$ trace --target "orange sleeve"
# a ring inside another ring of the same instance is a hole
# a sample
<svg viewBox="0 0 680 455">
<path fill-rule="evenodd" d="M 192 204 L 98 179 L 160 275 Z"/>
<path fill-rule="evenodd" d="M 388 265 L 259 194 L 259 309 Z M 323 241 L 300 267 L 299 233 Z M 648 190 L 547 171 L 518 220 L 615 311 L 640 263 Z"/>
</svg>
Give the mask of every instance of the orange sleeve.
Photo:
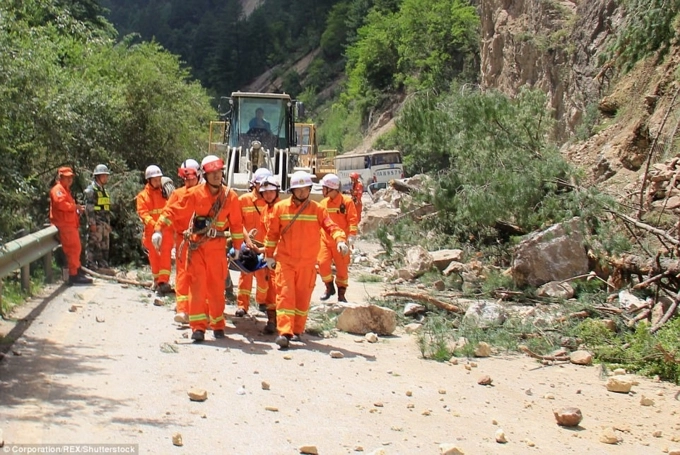
<svg viewBox="0 0 680 455">
<path fill-rule="evenodd" d="M 243 220 L 240 201 L 235 191 L 230 189 L 227 195 L 227 201 L 228 211 L 227 215 L 229 223 L 229 227 L 231 234 L 233 246 L 236 250 L 240 249 L 244 239 L 243 228 Z"/>
<path fill-rule="evenodd" d="M 151 207 L 151 201 L 149 197 L 148 193 L 145 188 L 137 195 L 136 202 L 137 208 L 137 212 L 144 226 L 150 223 L 154 223 L 154 220 L 150 213 Z"/>
<path fill-rule="evenodd" d="M 346 237 L 344 231 L 334 222 L 332 220 L 326 209 L 320 206 L 317 206 L 317 218 L 322 229 L 337 242 L 341 241 L 346 242 Z"/>
<path fill-rule="evenodd" d="M 358 231 L 358 217 L 356 207 L 354 203 L 351 198 L 347 197 L 343 201 L 346 207 L 346 215 L 348 223 L 349 229 L 349 235 L 356 236 Z"/>
<path fill-rule="evenodd" d="M 265 238 L 265 257 L 273 257 L 276 247 L 278 243 L 281 229 L 280 220 L 280 213 L 282 206 L 277 203 L 269 212 L 266 218 L 266 230 L 267 232 Z"/>
<path fill-rule="evenodd" d="M 194 202 L 193 193 L 185 192 L 177 198 L 171 203 L 172 197 L 167 202 L 161 214 L 155 224 L 154 230 L 159 231 L 174 226 L 179 220 L 192 218 L 191 217 L 194 211 Z"/>
</svg>

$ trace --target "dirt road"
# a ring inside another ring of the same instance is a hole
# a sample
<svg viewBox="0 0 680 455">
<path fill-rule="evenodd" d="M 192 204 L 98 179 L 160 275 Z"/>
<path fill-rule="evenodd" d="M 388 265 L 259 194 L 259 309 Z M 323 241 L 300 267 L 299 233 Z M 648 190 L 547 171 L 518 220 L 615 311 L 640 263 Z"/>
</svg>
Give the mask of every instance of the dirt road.
<svg viewBox="0 0 680 455">
<path fill-rule="evenodd" d="M 5 450 L 15 443 L 133 443 L 142 454 L 297 454 L 301 445 L 315 445 L 320 455 L 365 453 L 404 454 L 438 454 L 442 443 L 455 443 L 467 454 L 661 454 L 663 449 L 680 447 L 680 424 L 677 386 L 642 379 L 631 395 L 606 392 L 599 368 L 570 365 L 543 367 L 521 355 L 470 360 L 478 365 L 468 371 L 462 358 L 459 365 L 421 360 L 413 337 L 400 332 L 373 345 L 356 336 L 345 334 L 327 339 L 313 337 L 285 352 L 276 349 L 273 336 L 261 335 L 264 318 L 229 323 L 226 339 L 214 340 L 210 332 L 204 345 L 192 345 L 185 337 L 189 331 L 172 323 L 172 307 L 156 307 L 147 291 L 97 280 L 93 287 L 52 288 L 41 312 L 0 363 L 0 430 L 4 431 Z M 567 405 L 580 407 L 585 417 L 577 431 L 557 427 L 551 410 Z M 382 284 L 350 284 L 351 300 L 379 294 Z M 603 427 L 615 427 L 623 442 L 616 446 L 599 442 Z M 209 398 L 204 402 L 191 402 L 186 393 L 192 387 L 206 389 Z M 477 385 L 478 378 L 488 373 L 494 381 L 491 387 Z M 501 427 L 509 443 L 497 444 L 493 435 Z M 644 407 L 639 404 L 642 394 L 655 400 L 654 406 Z M 183 447 L 172 446 L 172 434 L 181 432 Z M 342 351 L 344 358 L 331 359 L 330 350 Z M 323 292 L 318 281 L 315 299 Z M 263 380 L 271 385 L 269 390 L 262 389 Z"/>
</svg>

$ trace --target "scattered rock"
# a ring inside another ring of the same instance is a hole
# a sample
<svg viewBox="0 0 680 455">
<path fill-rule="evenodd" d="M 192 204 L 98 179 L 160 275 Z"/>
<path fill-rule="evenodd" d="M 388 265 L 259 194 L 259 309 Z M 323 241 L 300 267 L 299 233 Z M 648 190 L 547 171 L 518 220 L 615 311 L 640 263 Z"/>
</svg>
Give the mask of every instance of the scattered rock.
<svg viewBox="0 0 680 455">
<path fill-rule="evenodd" d="M 480 385 L 487 386 L 492 384 L 493 380 L 487 375 L 483 375 L 485 376 L 480 377 L 478 381 L 479 386 Z"/>
<path fill-rule="evenodd" d="M 336 325 L 337 329 L 345 332 L 363 335 L 373 332 L 379 335 L 391 335 L 396 328 L 397 324 L 396 313 L 390 309 L 370 304 L 345 304 L 345 309 L 338 317 Z"/>
<path fill-rule="evenodd" d="M 620 393 L 629 393 L 633 385 L 633 381 L 626 376 L 613 376 L 608 379 L 606 386 L 608 391 Z"/>
<path fill-rule="evenodd" d="M 555 398 L 555 396 L 553 394 L 549 393 L 544 396 L 544 398 L 550 400 L 554 400 Z"/>
<path fill-rule="evenodd" d="M 442 272 L 444 276 L 448 276 L 454 273 L 458 274 L 465 270 L 465 264 L 464 264 L 460 262 L 452 261 Z"/>
<path fill-rule="evenodd" d="M 196 401 L 201 402 L 207 400 L 208 394 L 206 390 L 198 388 L 193 388 L 188 391 L 188 395 L 191 401 Z"/>
<path fill-rule="evenodd" d="M 610 444 L 618 444 L 622 442 L 622 437 L 618 436 L 612 428 L 606 428 L 601 434 L 599 439 L 601 443 Z"/>
<path fill-rule="evenodd" d="M 447 393 L 445 389 L 439 389 L 438 392 L 439 394 L 444 395 Z"/>
<path fill-rule="evenodd" d="M 626 375 L 627 373 L 628 372 L 624 369 L 622 368 L 618 368 L 614 370 L 613 370 L 612 374 L 615 375 Z"/>
<path fill-rule="evenodd" d="M 96 316 L 95 319 L 97 323 L 101 323 L 105 322 L 105 318 L 102 316 Z"/>
<path fill-rule="evenodd" d="M 316 446 L 312 445 L 304 445 L 299 448 L 299 452 L 300 454 L 311 455 L 318 455 L 318 450 Z"/>
<path fill-rule="evenodd" d="M 293 358 L 292 354 L 285 354 L 283 357 L 284 360 L 291 360 Z"/>
<path fill-rule="evenodd" d="M 68 311 L 71 312 L 76 312 L 78 310 L 78 306 L 76 305 L 71 305 Z"/>
<path fill-rule="evenodd" d="M 432 251 L 428 252 L 432 258 L 432 262 L 435 267 L 441 271 L 444 271 L 452 262 L 456 262 L 460 263 L 463 259 L 463 250 L 457 249 L 442 249 L 444 250 Z"/>
<path fill-rule="evenodd" d="M 662 433 L 663 434 L 661 430 L 655 430 L 652 435 L 654 436 L 652 437 L 658 438 L 662 437 Z"/>
<path fill-rule="evenodd" d="M 431 285 L 438 291 L 445 291 L 446 289 L 446 284 L 441 280 L 437 280 Z"/>
<path fill-rule="evenodd" d="M 465 455 L 465 452 L 456 445 L 457 444 L 443 443 L 445 444 L 440 444 L 439 449 L 440 451 L 440 455 Z"/>
<path fill-rule="evenodd" d="M 417 245 L 408 249 L 404 258 L 404 261 L 406 265 L 406 269 L 412 274 L 414 278 L 421 276 L 430 270 L 433 265 L 433 259 L 429 252 L 419 245 Z"/>
<path fill-rule="evenodd" d="M 480 300 L 472 303 L 468 308 L 463 318 L 463 322 L 472 323 L 481 328 L 487 328 L 496 325 L 501 325 L 507 318 L 507 314 L 503 307 L 493 301 Z"/>
<path fill-rule="evenodd" d="M 495 439 L 497 443 L 501 443 L 502 444 L 507 443 L 507 439 L 505 434 L 503 430 L 499 428 L 499 429 L 496 430 L 495 435 Z"/>
<path fill-rule="evenodd" d="M 153 305 L 156 306 L 163 306 L 164 304 L 164 303 L 163 299 L 159 298 L 155 298 L 153 302 Z"/>
<path fill-rule="evenodd" d="M 179 349 L 175 344 L 171 344 L 165 342 L 160 345 L 160 351 L 164 353 L 179 353 Z"/>
<path fill-rule="evenodd" d="M 582 350 L 578 350 L 570 354 L 570 362 L 574 364 L 581 365 L 591 365 L 593 357 L 592 354 L 587 351 Z"/>
<path fill-rule="evenodd" d="M 370 332 L 365 335 L 366 342 L 367 341 L 370 343 L 374 343 L 378 342 L 378 337 L 375 333 L 371 332 Z"/>
<path fill-rule="evenodd" d="M 411 397 L 412 395 L 412 391 L 408 390 L 406 392 L 406 396 Z"/>
<path fill-rule="evenodd" d="M 387 455 L 387 453 L 384 449 L 380 448 L 369 453 L 368 455 Z"/>
<path fill-rule="evenodd" d="M 341 352 L 336 350 L 332 350 L 331 352 L 330 350 L 330 356 L 331 358 L 340 359 L 344 358 L 344 354 Z"/>
<path fill-rule="evenodd" d="M 540 286 L 537 290 L 537 295 L 541 297 L 550 297 L 562 299 L 566 300 L 571 298 L 574 296 L 575 292 L 572 286 L 568 282 L 558 281 L 552 281 Z"/>
<path fill-rule="evenodd" d="M 262 391 L 263 390 L 270 390 L 270 383 L 266 381 L 262 381 L 261 384 Z"/>
<path fill-rule="evenodd" d="M 618 295 L 618 298 L 621 308 L 630 311 L 634 311 L 646 305 L 647 303 L 646 301 L 637 297 L 626 290 L 621 290 Z"/>
<path fill-rule="evenodd" d="M 484 342 L 479 342 L 477 346 L 474 351 L 474 355 L 477 357 L 490 357 L 492 353 L 491 351 L 491 347 L 488 343 Z"/>
<path fill-rule="evenodd" d="M 426 307 L 416 303 L 410 302 L 405 304 L 404 310 L 403 312 L 404 316 L 412 316 L 426 311 Z"/>
<path fill-rule="evenodd" d="M 574 427 L 579 425 L 583 417 L 580 409 L 575 407 L 566 407 L 553 412 L 558 424 L 558 425 L 566 427 Z"/>
<path fill-rule="evenodd" d="M 527 446 L 531 447 L 535 447 L 535 443 L 531 440 L 527 439 L 526 442 Z"/>
<path fill-rule="evenodd" d="M 375 402 L 373 405 L 376 407 L 384 407 L 384 404 L 381 402 Z"/>
<path fill-rule="evenodd" d="M 236 392 L 238 396 L 239 395 L 244 395 L 246 394 L 246 390 L 245 390 L 244 386 L 242 386 L 238 388 Z"/>
<path fill-rule="evenodd" d="M 172 436 L 172 444 L 179 447 L 183 446 L 182 436 L 181 433 L 174 433 Z"/>
<path fill-rule="evenodd" d="M 644 406 L 652 406 L 655 404 L 654 400 L 643 395 L 642 396 L 640 402 L 641 405 Z"/>
<path fill-rule="evenodd" d="M 266 406 L 265 409 L 267 411 L 273 412 L 277 412 L 279 411 L 278 407 L 270 406 Z"/>
<path fill-rule="evenodd" d="M 458 363 L 458 359 L 456 357 L 452 357 L 449 359 L 449 363 L 452 365 L 457 365 Z"/>
<path fill-rule="evenodd" d="M 421 330 L 422 326 L 422 324 L 416 323 L 411 323 L 404 326 L 404 331 L 408 334 L 412 334 L 416 333 Z"/>
</svg>

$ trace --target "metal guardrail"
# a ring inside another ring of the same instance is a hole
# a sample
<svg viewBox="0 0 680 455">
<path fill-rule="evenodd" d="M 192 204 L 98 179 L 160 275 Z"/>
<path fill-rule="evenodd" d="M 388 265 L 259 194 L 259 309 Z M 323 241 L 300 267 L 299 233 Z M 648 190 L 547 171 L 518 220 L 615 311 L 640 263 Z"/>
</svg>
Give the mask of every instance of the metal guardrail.
<svg viewBox="0 0 680 455">
<path fill-rule="evenodd" d="M 28 292 L 30 289 L 30 274 L 29 268 L 31 263 L 42 258 L 45 264 L 46 281 L 51 283 L 53 279 L 52 266 L 52 251 L 60 244 L 57 240 L 57 228 L 53 225 L 39 231 L 6 243 L 0 246 L 0 279 L 5 277 L 17 269 L 21 269 L 21 278 L 22 288 Z"/>
</svg>

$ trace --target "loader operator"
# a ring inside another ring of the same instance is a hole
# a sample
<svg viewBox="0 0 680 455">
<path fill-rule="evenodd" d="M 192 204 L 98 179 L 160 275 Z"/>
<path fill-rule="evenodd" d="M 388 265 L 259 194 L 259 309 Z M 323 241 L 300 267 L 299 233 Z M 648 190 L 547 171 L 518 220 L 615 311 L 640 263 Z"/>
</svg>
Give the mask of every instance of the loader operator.
<svg viewBox="0 0 680 455">
<path fill-rule="evenodd" d="M 336 243 L 338 252 L 346 256 L 349 252 L 345 232 L 332 220 L 325 209 L 309 198 L 313 184 L 311 175 L 303 171 L 298 171 L 292 174 L 290 182 L 291 199 L 281 201 L 274 206 L 267 220 L 267 231 L 265 239 L 265 259 L 270 269 L 276 268 L 275 279 L 276 290 L 277 328 L 279 335 L 275 342 L 282 349 L 288 348 L 290 340 L 300 340 L 300 336 L 304 332 L 312 294 L 316 279 L 316 264 L 320 246 L 322 228 Z"/>
<path fill-rule="evenodd" d="M 208 155 L 201 161 L 201 169 L 205 182 L 198 185 L 188 191 L 175 202 L 166 206 L 155 225 L 152 240 L 154 247 L 161 248 L 164 235 L 164 227 L 173 225 L 178 219 L 190 218 L 189 228 L 184 235 L 184 240 L 177 255 L 186 258 L 186 268 L 189 279 L 189 323 L 192 330 L 192 341 L 204 342 L 206 329 L 211 328 L 216 339 L 225 337 L 224 299 L 225 283 L 228 271 L 228 261 L 225 253 L 227 236 L 230 231 L 235 255 L 233 259 L 238 260 L 244 237 L 241 210 L 236 192 L 223 184 L 223 160 L 214 155 Z"/>
<path fill-rule="evenodd" d="M 264 130 L 271 134 L 271 126 L 270 122 L 264 119 L 264 109 L 260 107 L 255 110 L 255 117 L 250 120 L 249 125 L 249 134 L 258 130 Z"/>
</svg>

